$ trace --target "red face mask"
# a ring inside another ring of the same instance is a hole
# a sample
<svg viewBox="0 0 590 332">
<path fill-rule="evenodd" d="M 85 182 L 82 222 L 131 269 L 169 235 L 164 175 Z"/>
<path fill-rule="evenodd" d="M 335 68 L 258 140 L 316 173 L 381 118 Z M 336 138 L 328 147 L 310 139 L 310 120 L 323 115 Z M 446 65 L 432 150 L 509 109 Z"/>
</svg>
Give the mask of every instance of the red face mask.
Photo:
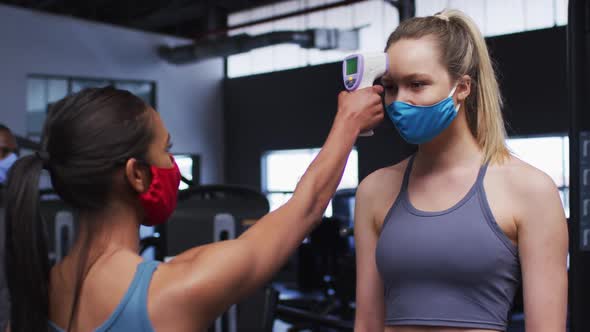
<svg viewBox="0 0 590 332">
<path fill-rule="evenodd" d="M 145 214 L 145 220 L 143 224 L 149 226 L 159 225 L 166 222 L 174 211 L 177 205 L 177 197 L 179 184 L 181 179 L 181 175 L 178 167 L 173 157 L 170 156 L 174 166 L 170 168 L 159 168 L 152 165 L 150 166 L 152 177 L 150 186 L 146 192 L 140 194 L 140 201 L 143 207 Z"/>
</svg>

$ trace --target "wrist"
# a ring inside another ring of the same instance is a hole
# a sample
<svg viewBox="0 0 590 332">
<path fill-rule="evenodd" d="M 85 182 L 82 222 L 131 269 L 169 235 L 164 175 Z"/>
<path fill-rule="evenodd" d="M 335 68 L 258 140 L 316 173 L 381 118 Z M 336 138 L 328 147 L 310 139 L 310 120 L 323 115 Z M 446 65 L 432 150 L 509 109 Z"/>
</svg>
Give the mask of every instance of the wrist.
<svg viewBox="0 0 590 332">
<path fill-rule="evenodd" d="M 333 128 L 334 131 L 340 131 L 354 135 L 354 137 L 358 137 L 360 135 L 361 129 L 357 121 L 351 117 L 341 116 L 337 116 L 334 123 Z"/>
</svg>

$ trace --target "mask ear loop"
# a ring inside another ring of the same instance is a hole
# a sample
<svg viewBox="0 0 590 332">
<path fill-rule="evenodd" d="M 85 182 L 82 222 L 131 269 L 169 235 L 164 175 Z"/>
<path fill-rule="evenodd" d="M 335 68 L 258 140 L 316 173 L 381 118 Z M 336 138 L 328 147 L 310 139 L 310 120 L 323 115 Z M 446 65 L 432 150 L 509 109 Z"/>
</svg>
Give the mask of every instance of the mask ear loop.
<svg viewBox="0 0 590 332">
<path fill-rule="evenodd" d="M 459 83 L 456 83 L 453 87 L 449 95 L 448 96 L 448 97 L 452 97 L 455 92 L 457 87 Z"/>
<path fill-rule="evenodd" d="M 453 101 L 453 105 L 455 105 L 455 103 L 452 97 L 454 94 L 459 83 L 456 83 L 453 87 L 448 97 L 449 99 L 450 97 Z M 455 108 L 456 112 L 458 112 L 461 106 L 460 102 Z"/>
</svg>

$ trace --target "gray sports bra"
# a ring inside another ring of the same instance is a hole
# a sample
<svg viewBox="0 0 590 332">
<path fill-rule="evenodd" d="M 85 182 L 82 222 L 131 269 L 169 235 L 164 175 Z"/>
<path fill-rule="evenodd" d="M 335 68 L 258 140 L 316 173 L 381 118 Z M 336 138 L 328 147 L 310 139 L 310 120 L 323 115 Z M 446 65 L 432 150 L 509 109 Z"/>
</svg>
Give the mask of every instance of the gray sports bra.
<svg viewBox="0 0 590 332">
<path fill-rule="evenodd" d="M 412 325 L 487 329 L 505 331 L 515 292 L 520 283 L 520 266 L 517 248 L 506 236 L 495 221 L 487 201 L 483 185 L 487 165 L 482 166 L 476 182 L 464 198 L 446 211 L 428 212 L 416 209 L 410 202 L 407 188 L 414 159 L 413 155 L 408 163 L 399 195 L 385 219 L 376 249 L 376 263 L 385 288 L 385 325 Z M 440 192 L 443 196 L 446 192 L 441 188 Z"/>
</svg>

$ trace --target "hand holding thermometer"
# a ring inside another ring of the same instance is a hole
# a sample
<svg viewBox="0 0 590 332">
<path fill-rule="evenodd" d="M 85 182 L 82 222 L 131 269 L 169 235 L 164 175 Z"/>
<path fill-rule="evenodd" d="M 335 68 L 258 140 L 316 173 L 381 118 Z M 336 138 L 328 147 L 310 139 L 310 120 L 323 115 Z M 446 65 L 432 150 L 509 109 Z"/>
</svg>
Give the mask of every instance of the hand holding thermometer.
<svg viewBox="0 0 590 332">
<path fill-rule="evenodd" d="M 379 77 L 386 73 L 388 68 L 388 61 L 387 54 L 383 52 L 374 52 L 370 53 L 360 53 L 347 56 L 343 61 L 343 80 L 345 87 L 348 91 L 352 91 L 372 86 L 374 81 Z M 374 134 L 372 129 L 360 134 L 360 136 L 371 136 Z"/>
</svg>

